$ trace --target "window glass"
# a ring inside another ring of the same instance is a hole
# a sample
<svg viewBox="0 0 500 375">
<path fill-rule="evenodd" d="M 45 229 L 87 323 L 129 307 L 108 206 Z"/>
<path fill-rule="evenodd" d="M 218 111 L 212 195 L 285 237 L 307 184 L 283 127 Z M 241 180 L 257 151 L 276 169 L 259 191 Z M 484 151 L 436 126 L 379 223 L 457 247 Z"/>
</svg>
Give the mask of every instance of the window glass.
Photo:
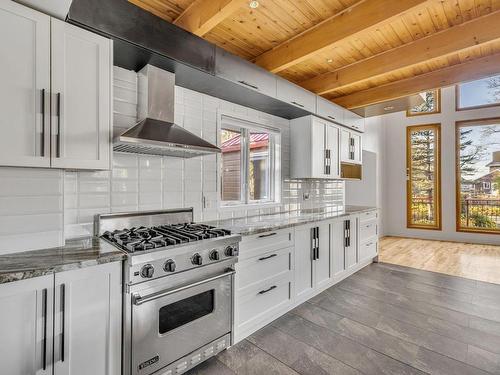
<svg viewBox="0 0 500 375">
<path fill-rule="evenodd" d="M 407 224 L 409 228 L 440 229 L 440 180 L 439 176 L 440 172 L 440 154 L 439 125 L 425 125 L 421 126 L 412 126 L 407 128 L 407 211 Z"/>
<path fill-rule="evenodd" d="M 271 191 L 271 181 L 270 177 L 271 171 L 271 159 L 269 143 L 270 138 L 270 134 L 265 132 L 250 132 L 250 148 L 249 181 L 249 200 L 266 200 L 270 199 Z"/>
<path fill-rule="evenodd" d="M 457 109 L 466 109 L 496 105 L 500 105 L 500 75 L 482 79 L 463 83 L 457 85 Z"/>
<path fill-rule="evenodd" d="M 435 90 L 432 90 L 420 93 L 421 98 L 424 99 L 422 103 L 411 108 L 407 112 L 407 116 L 413 116 L 429 114 L 438 113 L 440 112 L 440 90 L 439 89 Z"/>
<path fill-rule="evenodd" d="M 242 160 L 241 137 L 241 132 L 239 132 L 227 129 L 221 129 L 221 136 L 222 162 L 222 201 L 241 201 L 242 199 L 241 191 L 242 171 Z"/>
<path fill-rule="evenodd" d="M 457 123 L 457 230 L 462 231 L 472 231 L 500 233 L 500 118 L 486 121 L 469 121 Z"/>
</svg>

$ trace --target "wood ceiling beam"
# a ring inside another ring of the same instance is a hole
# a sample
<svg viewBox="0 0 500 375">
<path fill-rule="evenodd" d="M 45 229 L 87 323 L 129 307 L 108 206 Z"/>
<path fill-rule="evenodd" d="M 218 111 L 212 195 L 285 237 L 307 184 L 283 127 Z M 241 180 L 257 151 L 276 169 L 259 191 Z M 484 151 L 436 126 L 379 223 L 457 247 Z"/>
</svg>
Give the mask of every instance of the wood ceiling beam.
<svg viewBox="0 0 500 375">
<path fill-rule="evenodd" d="M 309 90 L 321 95 L 355 83 L 359 82 L 400 69 L 463 50 L 481 44 L 493 41 L 500 38 L 500 10 L 456 26 L 387 51 L 337 70 L 316 76 L 299 84 Z"/>
<path fill-rule="evenodd" d="M 500 73 L 500 53 L 472 60 L 466 62 L 441 69 L 413 77 L 393 82 L 380 86 L 357 92 L 344 96 L 332 99 L 336 103 L 349 109 L 361 107 L 419 93 L 423 91 L 444 87 L 467 81 L 480 79 Z"/>
<path fill-rule="evenodd" d="M 366 29 L 388 21 L 401 14 L 426 2 L 426 0 L 364 0 L 347 9 L 339 14 L 329 18 L 294 38 L 281 44 L 257 57 L 254 63 L 274 73 L 279 72 L 303 61 L 315 54 L 328 49 L 331 45 Z"/>
<path fill-rule="evenodd" d="M 239 8 L 248 1 L 244 0 L 196 0 L 180 15 L 174 20 L 174 24 L 198 36 L 202 36 L 206 34 Z"/>
</svg>

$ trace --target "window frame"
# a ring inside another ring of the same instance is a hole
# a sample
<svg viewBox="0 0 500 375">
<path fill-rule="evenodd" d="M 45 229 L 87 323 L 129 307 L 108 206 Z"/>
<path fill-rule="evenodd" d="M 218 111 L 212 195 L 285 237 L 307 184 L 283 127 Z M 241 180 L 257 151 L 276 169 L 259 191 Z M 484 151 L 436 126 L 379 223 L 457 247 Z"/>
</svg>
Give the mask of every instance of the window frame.
<svg viewBox="0 0 500 375">
<path fill-rule="evenodd" d="M 463 126 L 477 126 L 500 123 L 500 117 L 495 117 L 491 118 L 485 118 L 466 120 L 455 121 L 455 206 L 456 232 L 500 235 L 500 231 L 485 230 L 487 229 L 462 228 L 461 223 L 461 201 L 460 197 L 461 187 L 460 181 L 461 177 L 460 160 L 460 128 Z"/>
<path fill-rule="evenodd" d="M 466 81 L 456 84 L 455 87 L 455 111 L 460 112 L 460 111 L 464 111 L 480 109 L 496 107 L 500 106 L 500 102 L 496 103 L 480 105 L 473 106 L 461 108 L 459 105 L 460 103 L 460 87 L 459 89 L 460 84 L 481 80 L 490 77 L 485 77 L 475 80 Z M 499 75 L 494 75 L 497 76 Z"/>
<path fill-rule="evenodd" d="M 409 229 L 416 229 L 433 230 L 442 231 L 442 207 L 441 184 L 441 123 L 431 123 L 433 124 L 412 125 L 406 127 L 406 172 L 407 170 L 406 195 L 407 227 Z M 435 224 L 430 225 L 424 224 L 415 224 L 411 222 L 411 200 L 412 196 L 411 175 L 411 145 L 410 136 L 412 132 L 427 129 L 433 129 L 436 135 L 435 148 L 436 152 L 434 169 L 435 167 L 435 183 L 434 187 L 436 200 L 434 204 L 436 217 Z"/>
<path fill-rule="evenodd" d="M 238 208 L 263 207 L 277 206 L 281 204 L 281 191 L 282 187 L 281 170 L 281 129 L 265 124 L 256 122 L 254 118 L 226 113 L 221 111 L 218 113 L 217 138 L 217 143 L 221 147 L 221 141 L 220 136 L 222 129 L 226 129 L 236 131 L 241 133 L 241 161 L 240 200 L 236 201 L 224 201 L 222 198 L 222 179 L 223 173 L 222 156 L 220 156 L 218 185 L 219 191 L 219 208 L 224 209 Z M 250 145 L 249 138 L 251 132 L 258 132 L 260 131 L 269 132 L 270 174 L 269 172 L 270 184 L 270 199 L 254 200 L 250 199 L 249 181 L 250 151 Z"/>
<path fill-rule="evenodd" d="M 424 92 L 431 91 L 435 91 L 436 93 L 436 103 L 435 110 L 431 112 L 423 112 L 413 113 L 411 112 L 411 108 L 406 109 L 406 117 L 415 117 L 420 116 L 437 114 L 441 113 L 441 90 L 442 89 L 439 88 L 431 90 L 427 90 Z"/>
</svg>

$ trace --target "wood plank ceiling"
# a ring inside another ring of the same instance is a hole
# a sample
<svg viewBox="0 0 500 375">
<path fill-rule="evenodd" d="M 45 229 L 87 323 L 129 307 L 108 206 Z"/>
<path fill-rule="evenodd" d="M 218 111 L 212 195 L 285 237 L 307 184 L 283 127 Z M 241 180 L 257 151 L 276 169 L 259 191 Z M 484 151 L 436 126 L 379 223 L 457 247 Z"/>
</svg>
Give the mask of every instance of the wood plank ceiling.
<svg viewBox="0 0 500 375">
<path fill-rule="evenodd" d="M 128 0 L 167 21 L 172 22 L 241 57 L 251 61 L 335 102 L 351 108 L 359 107 L 470 79 L 500 73 L 500 0 L 272 0 L 258 0 L 259 5 L 255 10 L 249 6 L 250 0 Z M 482 72 L 477 72 L 473 60 L 477 60 Z"/>
</svg>

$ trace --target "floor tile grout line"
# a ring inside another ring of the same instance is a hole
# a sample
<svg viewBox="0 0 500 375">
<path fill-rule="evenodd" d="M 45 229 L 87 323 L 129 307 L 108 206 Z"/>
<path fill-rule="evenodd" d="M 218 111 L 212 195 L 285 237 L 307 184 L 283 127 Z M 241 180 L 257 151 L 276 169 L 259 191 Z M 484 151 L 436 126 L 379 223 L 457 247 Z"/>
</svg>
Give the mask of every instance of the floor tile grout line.
<svg viewBox="0 0 500 375">
<path fill-rule="evenodd" d="M 425 371 L 421 370 L 416 367 L 412 365 L 390 356 L 355 340 L 331 330 L 324 327 L 320 326 L 315 323 L 308 320 L 296 314 L 291 310 L 286 314 L 291 314 L 314 325 L 319 328 L 328 330 L 348 340 L 364 347 L 381 355 L 404 365 L 412 368 L 425 374 L 431 374 Z M 311 346 L 316 349 L 325 354 L 340 361 L 341 360 L 337 358 L 317 347 L 309 344 L 303 341 L 299 337 L 291 336 L 307 345 Z M 280 328 L 275 326 L 274 327 L 280 331 L 288 335 L 288 333 Z M 363 373 L 360 369 L 355 369 L 357 370 Z"/>
<path fill-rule="evenodd" d="M 320 328 L 328 330 L 334 333 L 359 344 L 388 357 L 399 362 L 423 372 L 427 372 L 418 368 L 411 364 L 404 362 L 399 359 L 393 357 L 376 349 L 366 345 L 343 334 L 335 331 L 331 329 L 321 326 L 299 315 L 295 314 L 292 309 L 290 313 L 311 323 Z M 496 375 L 489 371 L 470 364 L 456 359 L 422 346 L 389 334 L 383 331 L 377 329 L 355 321 L 355 322 L 364 326 L 378 331 L 391 336 L 397 339 L 411 344 L 423 349 L 430 351 L 454 361 L 461 363 L 467 366 L 484 372 L 489 374 Z"/>
<path fill-rule="evenodd" d="M 332 356 L 332 355 L 322 351 L 310 345 L 287 333 L 272 325 L 273 322 L 279 319 L 280 318 L 277 318 L 267 325 L 260 329 L 265 329 L 266 327 L 270 327 L 279 331 L 283 334 L 292 338 L 300 342 L 305 345 L 306 345 L 339 362 L 350 368 L 354 369 L 354 370 L 359 372 L 362 374 L 366 375 L 365 373 L 358 369 L 346 363 L 339 359 Z M 270 355 L 290 368 L 294 371 L 300 374 L 303 374 L 298 371 L 290 367 L 290 366 L 283 362 L 272 354 L 268 352 L 257 344 L 252 342 L 247 339 L 244 340 L 246 340 L 263 351 Z"/>
<path fill-rule="evenodd" d="M 422 300 L 418 300 L 418 302 L 424 302 L 428 304 L 433 306 L 442 308 L 455 312 L 463 314 L 470 316 L 479 318 L 492 321 L 500 324 L 500 317 L 499 320 L 498 321 L 487 318 L 487 317 L 458 310 L 457 309 L 456 307 L 446 306 L 439 305 L 431 302 L 426 302 Z M 405 295 L 391 290 L 386 287 L 381 287 L 383 288 L 372 288 L 380 291 L 394 294 L 398 296 L 406 297 Z M 499 316 L 500 316 L 500 309 L 498 308 L 484 307 L 484 309 L 498 310 Z M 339 287 L 341 288 L 341 283 L 339 283 Z M 471 307 L 475 306 L 469 303 Z M 461 303 L 465 304 L 468 302 L 463 302 Z"/>
</svg>

